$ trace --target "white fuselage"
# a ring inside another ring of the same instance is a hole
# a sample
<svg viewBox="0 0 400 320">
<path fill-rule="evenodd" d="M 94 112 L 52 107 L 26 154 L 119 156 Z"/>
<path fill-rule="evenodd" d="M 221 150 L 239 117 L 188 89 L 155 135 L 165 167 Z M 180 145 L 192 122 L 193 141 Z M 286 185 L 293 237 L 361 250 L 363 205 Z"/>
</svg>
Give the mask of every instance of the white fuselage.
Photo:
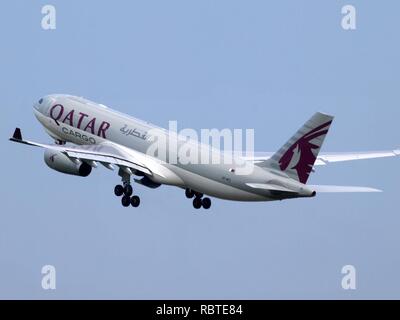
<svg viewBox="0 0 400 320">
<path fill-rule="evenodd" d="M 187 140 L 178 135 L 143 121 L 115 111 L 102 105 L 78 97 L 67 95 L 50 95 L 43 98 L 41 102 L 34 105 L 35 115 L 50 136 L 57 140 L 69 142 L 80 145 L 89 144 L 111 144 L 127 157 L 130 155 L 144 159 L 152 171 L 152 162 L 154 167 L 153 174 L 151 178 L 154 182 L 188 188 L 212 196 L 224 199 L 243 201 L 259 201 L 278 200 L 270 191 L 251 188 L 247 184 L 267 183 L 273 181 L 289 187 L 294 190 L 302 190 L 308 192 L 304 185 L 281 174 L 247 163 L 252 166 L 251 172 L 245 175 L 239 175 L 236 171 L 239 162 L 242 166 L 244 160 L 234 156 L 232 163 L 226 164 L 222 160 L 215 164 L 190 163 L 184 164 L 172 160 L 178 157 L 170 147 L 170 144 L 180 144 Z M 162 154 L 167 156 L 149 155 L 149 149 L 154 143 L 154 136 L 161 137 L 167 142 L 164 147 L 160 143 L 158 155 Z M 200 149 L 210 147 L 195 141 L 190 142 Z M 224 158 L 223 153 L 217 153 L 217 157 Z"/>
</svg>

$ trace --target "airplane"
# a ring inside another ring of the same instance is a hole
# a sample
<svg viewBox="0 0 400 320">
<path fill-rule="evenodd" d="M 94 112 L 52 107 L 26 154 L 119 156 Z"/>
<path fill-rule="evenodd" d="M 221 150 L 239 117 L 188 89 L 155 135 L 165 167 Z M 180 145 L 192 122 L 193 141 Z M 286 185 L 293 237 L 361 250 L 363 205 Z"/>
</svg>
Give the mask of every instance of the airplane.
<svg viewBox="0 0 400 320">
<path fill-rule="evenodd" d="M 137 183 L 150 188 L 156 188 L 162 185 L 169 185 L 184 189 L 186 198 L 192 199 L 194 209 L 211 208 L 211 197 L 228 200 L 241 201 L 271 201 L 312 197 L 321 192 L 380 192 L 381 190 L 366 187 L 309 185 L 307 181 L 315 166 L 320 166 L 343 161 L 400 156 L 400 149 L 374 152 L 342 153 L 319 153 L 333 120 L 333 116 L 318 112 L 313 115 L 277 152 L 264 154 L 260 156 L 235 155 L 230 163 L 219 162 L 205 163 L 182 163 L 178 161 L 171 161 L 172 157 L 160 157 L 161 152 L 168 155 L 173 143 L 180 144 L 188 139 L 172 132 L 114 110 L 102 104 L 96 103 L 82 97 L 64 94 L 51 94 L 41 98 L 33 106 L 34 114 L 54 143 L 46 144 L 24 140 L 20 128 L 16 128 L 10 140 L 19 143 L 44 148 L 44 160 L 48 167 L 65 174 L 86 177 L 100 164 L 113 171 L 116 166 L 122 182 L 114 187 L 115 196 L 121 197 L 121 204 L 125 207 L 137 207 L 141 204 L 139 196 L 133 194 L 131 178 Z M 149 154 L 149 149 L 160 136 L 169 142 L 164 145 L 160 144 L 158 152 Z M 208 150 L 212 148 L 197 141 L 189 141 L 196 150 Z M 213 155 L 222 161 L 225 156 L 224 152 L 213 149 Z M 242 164 L 251 166 L 251 171 L 245 174 L 239 174 Z"/>
</svg>

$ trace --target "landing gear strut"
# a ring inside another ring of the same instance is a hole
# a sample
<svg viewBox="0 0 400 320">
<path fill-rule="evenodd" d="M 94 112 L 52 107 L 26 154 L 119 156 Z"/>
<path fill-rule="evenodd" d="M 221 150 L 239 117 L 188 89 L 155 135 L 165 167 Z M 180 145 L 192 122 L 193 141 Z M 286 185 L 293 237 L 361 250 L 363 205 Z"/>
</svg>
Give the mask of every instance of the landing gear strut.
<svg viewBox="0 0 400 320">
<path fill-rule="evenodd" d="M 203 199 L 203 194 L 190 189 L 186 189 L 185 192 L 186 197 L 189 198 L 193 198 L 194 196 L 193 202 L 193 206 L 195 209 L 199 209 L 202 207 L 205 209 L 209 209 L 211 206 L 211 199 L 207 197 L 204 197 Z"/>
</svg>

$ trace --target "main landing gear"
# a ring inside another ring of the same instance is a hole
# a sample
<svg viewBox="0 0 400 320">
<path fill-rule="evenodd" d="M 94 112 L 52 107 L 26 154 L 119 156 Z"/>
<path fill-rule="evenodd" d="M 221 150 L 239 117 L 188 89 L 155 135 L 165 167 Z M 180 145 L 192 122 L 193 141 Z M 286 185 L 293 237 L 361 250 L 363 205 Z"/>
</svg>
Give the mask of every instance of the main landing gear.
<svg viewBox="0 0 400 320">
<path fill-rule="evenodd" d="M 114 189 L 114 192 L 117 197 L 122 196 L 121 201 L 121 202 L 124 207 L 129 207 L 127 206 L 131 205 L 134 207 L 138 207 L 140 204 L 140 199 L 137 195 L 132 196 L 133 192 L 132 186 L 130 184 L 126 184 L 125 186 L 120 185 L 116 185 Z"/>
<path fill-rule="evenodd" d="M 203 198 L 203 194 L 190 189 L 186 189 L 185 192 L 186 197 L 190 199 L 194 197 L 193 202 L 193 206 L 195 209 L 199 209 L 202 207 L 205 209 L 209 209 L 211 206 L 211 202 L 210 198 L 206 197 Z"/>
<path fill-rule="evenodd" d="M 121 176 L 122 180 L 122 185 L 116 185 L 114 189 L 114 194 L 119 197 L 121 197 L 122 195 L 121 202 L 122 206 L 127 207 L 131 205 L 134 207 L 138 207 L 140 204 L 140 200 L 139 196 L 133 195 L 133 189 L 130 183 L 130 174 L 128 174 L 122 170 L 120 170 L 119 175 Z"/>
</svg>

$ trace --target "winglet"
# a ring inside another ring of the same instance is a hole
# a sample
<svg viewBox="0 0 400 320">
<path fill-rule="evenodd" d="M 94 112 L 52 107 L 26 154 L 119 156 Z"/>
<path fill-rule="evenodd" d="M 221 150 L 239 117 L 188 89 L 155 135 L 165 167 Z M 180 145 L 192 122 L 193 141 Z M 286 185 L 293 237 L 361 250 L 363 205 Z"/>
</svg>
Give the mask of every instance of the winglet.
<svg viewBox="0 0 400 320">
<path fill-rule="evenodd" d="M 55 148 L 58 146 L 42 144 L 30 141 L 25 140 L 24 141 L 22 135 L 21 130 L 20 128 L 16 128 L 11 138 L 9 138 L 10 141 L 22 144 L 40 147 L 45 148 L 50 147 Z"/>
<path fill-rule="evenodd" d="M 23 141 L 21 132 L 20 128 L 16 128 L 13 134 L 12 138 L 10 138 L 10 140 L 17 141 L 22 141 L 22 139 Z"/>
</svg>

